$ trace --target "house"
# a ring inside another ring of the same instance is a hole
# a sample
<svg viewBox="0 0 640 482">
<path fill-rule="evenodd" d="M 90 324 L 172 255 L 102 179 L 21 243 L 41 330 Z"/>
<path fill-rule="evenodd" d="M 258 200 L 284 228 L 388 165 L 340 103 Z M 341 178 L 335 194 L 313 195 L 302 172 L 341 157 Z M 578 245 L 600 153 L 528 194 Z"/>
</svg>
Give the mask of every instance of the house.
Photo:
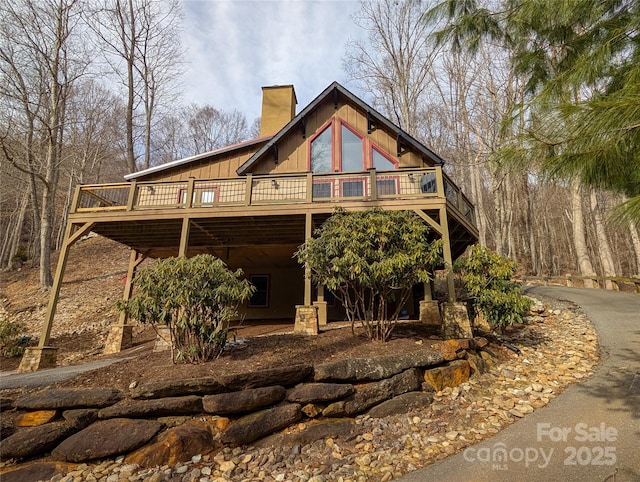
<svg viewBox="0 0 640 482">
<path fill-rule="evenodd" d="M 337 205 L 349 210 L 362 210 L 377 206 L 385 209 L 415 211 L 432 229 L 432 235 L 444 239 L 444 263 L 450 264 L 477 240 L 473 206 L 451 179 L 443 171 L 444 160 L 339 84 L 333 83 L 296 115 L 296 97 L 293 85 L 264 87 L 260 136 L 256 139 L 129 174 L 124 183 L 78 186 L 72 206 L 39 348 L 46 351 L 69 248 L 81 237 L 91 231 L 129 246 L 131 255 L 124 297 L 129 298 L 136 268 L 144 259 L 203 253 L 213 254 L 225 261 L 230 268 L 241 268 L 258 289 L 242 310 L 247 319 L 292 318 L 305 309 L 323 323 L 342 314 L 322 288 L 314 287 L 292 255 L 296 250 L 331 214 Z M 431 299 L 428 286 L 415 291 L 415 300 L 407 309 L 417 317 L 417 302 Z M 124 320 L 119 338 L 127 338 Z M 453 297 L 453 281 L 449 279 L 449 296 Z"/>
</svg>

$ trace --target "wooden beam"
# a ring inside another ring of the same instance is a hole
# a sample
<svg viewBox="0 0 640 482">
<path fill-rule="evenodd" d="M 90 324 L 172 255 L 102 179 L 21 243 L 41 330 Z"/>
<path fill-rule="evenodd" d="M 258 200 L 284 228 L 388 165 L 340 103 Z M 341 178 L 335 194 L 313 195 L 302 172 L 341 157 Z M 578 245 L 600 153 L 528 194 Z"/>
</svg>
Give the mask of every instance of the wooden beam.
<svg viewBox="0 0 640 482">
<path fill-rule="evenodd" d="M 451 242 L 449 234 L 446 207 L 441 207 L 439 216 L 442 229 L 443 253 L 443 258 L 444 258 L 448 290 L 448 301 L 452 302 L 456 302 L 455 288 L 452 267 L 453 263 L 451 247 Z"/>
<path fill-rule="evenodd" d="M 417 214 L 431 226 L 438 234 L 442 235 L 442 226 L 429 216 L 421 210 L 419 209 L 414 209 L 413 211 Z"/>
<path fill-rule="evenodd" d="M 312 306 L 312 292 L 311 273 L 310 269 L 308 265 L 305 266 L 304 293 L 304 306 Z M 311 239 L 312 235 L 312 214 L 307 212 L 306 216 L 305 231 L 305 241 Z"/>
<path fill-rule="evenodd" d="M 56 310 L 63 278 L 66 267 L 70 247 L 81 237 L 88 233 L 96 223 L 89 222 L 80 227 L 74 232 L 76 226 L 69 221 L 66 228 L 64 240 L 60 250 L 58 262 L 54 278 L 46 314 L 38 345 L 39 349 L 48 346 L 53 322 Z"/>
<path fill-rule="evenodd" d="M 188 248 L 189 237 L 190 225 L 190 217 L 183 217 L 182 227 L 180 241 L 179 252 L 179 256 L 186 256 Z"/>
<path fill-rule="evenodd" d="M 141 253 L 135 250 L 131 250 L 129 267 L 128 268 L 126 281 L 123 296 L 123 301 L 128 301 L 133 293 L 133 281 L 137 267 L 147 258 L 148 254 L 146 253 Z M 121 312 L 119 316 L 119 324 L 124 325 L 127 321 L 127 316 L 125 312 Z"/>
</svg>

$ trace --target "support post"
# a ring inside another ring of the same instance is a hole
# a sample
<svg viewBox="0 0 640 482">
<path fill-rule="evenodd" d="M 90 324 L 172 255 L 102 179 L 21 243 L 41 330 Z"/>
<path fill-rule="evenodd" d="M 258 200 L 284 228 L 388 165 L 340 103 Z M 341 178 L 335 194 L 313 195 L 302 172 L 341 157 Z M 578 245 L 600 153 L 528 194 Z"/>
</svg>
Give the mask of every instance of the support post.
<svg viewBox="0 0 640 482">
<path fill-rule="evenodd" d="M 307 178 L 306 185 L 307 183 L 306 202 L 308 203 L 312 203 L 313 201 L 313 174 L 312 172 L 308 172 L 307 174 Z"/>
<path fill-rule="evenodd" d="M 250 204 L 251 206 L 252 198 L 252 190 L 253 184 L 252 173 L 247 173 L 246 177 L 245 186 L 245 205 L 249 206 Z"/>
<path fill-rule="evenodd" d="M 181 234 L 179 250 L 179 256 L 186 256 L 187 254 L 189 237 L 190 225 L 190 218 L 187 216 L 183 218 Z"/>
<path fill-rule="evenodd" d="M 309 266 L 305 265 L 304 293 L 304 306 L 312 306 L 312 293 L 311 274 Z M 306 213 L 305 232 L 305 241 L 309 240 L 312 236 L 312 213 Z"/>
<path fill-rule="evenodd" d="M 327 303 L 324 298 L 324 285 L 317 285 L 317 301 L 313 302 L 313 304 L 317 309 L 318 325 L 322 327 L 327 325 Z"/>
<path fill-rule="evenodd" d="M 130 187 L 128 195 L 127 206 L 127 211 L 133 211 L 136 196 L 137 188 L 137 183 L 134 179 L 133 181 L 131 181 Z"/>
<path fill-rule="evenodd" d="M 19 372 L 34 371 L 43 368 L 54 367 L 56 364 L 57 352 L 57 348 L 48 346 L 49 344 L 53 321 L 58 303 L 62 281 L 66 267 L 70 247 L 93 228 L 95 223 L 86 223 L 80 227 L 74 232 L 75 225 L 72 223 L 68 223 L 66 228 L 64 240 L 60 250 L 58 262 L 43 326 L 37 348 L 27 348 L 18 369 Z"/>
<path fill-rule="evenodd" d="M 371 201 L 372 200 L 377 200 L 378 196 L 377 195 L 377 177 L 376 168 L 370 168 L 369 171 L 370 176 L 369 180 L 370 188 L 370 192 L 369 192 Z"/>
<path fill-rule="evenodd" d="M 132 346 L 133 325 L 127 324 L 128 319 L 125 312 L 121 312 L 117 323 L 111 327 L 105 343 L 104 354 L 118 353 L 123 350 Z M 132 250 L 130 254 L 130 259 L 123 296 L 123 301 L 128 301 L 131 297 L 133 290 L 133 281 L 137 267 L 147 258 L 147 254 L 137 252 L 136 250 Z"/>
<path fill-rule="evenodd" d="M 187 196 L 185 206 L 185 208 L 189 209 L 193 206 L 193 202 L 195 185 L 195 179 L 192 175 L 188 178 L 187 187 Z"/>
<path fill-rule="evenodd" d="M 451 248 L 447 216 L 446 207 L 439 208 L 440 225 L 442 229 L 443 253 L 447 280 L 448 300 L 451 302 L 455 302 L 456 300 L 454 279 L 452 269 L 453 262 Z"/>
</svg>

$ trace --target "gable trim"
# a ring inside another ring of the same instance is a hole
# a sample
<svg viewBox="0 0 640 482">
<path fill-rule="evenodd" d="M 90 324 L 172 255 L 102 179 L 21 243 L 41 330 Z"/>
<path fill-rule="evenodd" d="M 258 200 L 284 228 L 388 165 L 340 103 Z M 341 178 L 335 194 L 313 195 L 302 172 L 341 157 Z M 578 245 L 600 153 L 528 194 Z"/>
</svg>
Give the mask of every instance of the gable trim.
<svg viewBox="0 0 640 482">
<path fill-rule="evenodd" d="M 305 124 L 306 116 L 331 94 L 334 106 L 338 106 L 339 95 L 342 95 L 366 112 L 369 128 L 373 127 L 377 128 L 382 126 L 396 134 L 396 136 L 409 146 L 431 159 L 435 165 L 444 165 L 445 161 L 436 154 L 410 135 L 345 88 L 337 82 L 333 82 L 297 115 L 252 156 L 235 171 L 239 175 L 246 175 L 252 167 L 260 161 L 266 153 L 286 135 L 290 133 L 297 125 L 302 123 L 301 129 L 305 138 Z"/>
</svg>

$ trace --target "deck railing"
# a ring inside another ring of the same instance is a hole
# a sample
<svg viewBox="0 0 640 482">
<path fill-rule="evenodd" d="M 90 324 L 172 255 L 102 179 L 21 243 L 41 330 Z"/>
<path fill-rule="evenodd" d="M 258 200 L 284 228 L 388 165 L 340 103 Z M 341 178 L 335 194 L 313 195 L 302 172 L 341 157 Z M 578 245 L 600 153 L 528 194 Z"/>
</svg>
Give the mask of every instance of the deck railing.
<svg viewBox="0 0 640 482">
<path fill-rule="evenodd" d="M 364 200 L 380 200 L 432 198 L 446 199 L 470 224 L 475 225 L 473 205 L 440 167 L 383 171 L 372 169 L 363 172 L 320 174 L 313 173 L 249 176 L 237 178 L 202 180 L 193 178 L 185 181 L 145 182 L 134 181 L 125 183 L 85 185 L 80 186 L 71 213 L 119 210 L 123 211 L 182 208 L 198 208 L 232 206 L 249 206 L 275 204 L 313 203 Z"/>
</svg>

